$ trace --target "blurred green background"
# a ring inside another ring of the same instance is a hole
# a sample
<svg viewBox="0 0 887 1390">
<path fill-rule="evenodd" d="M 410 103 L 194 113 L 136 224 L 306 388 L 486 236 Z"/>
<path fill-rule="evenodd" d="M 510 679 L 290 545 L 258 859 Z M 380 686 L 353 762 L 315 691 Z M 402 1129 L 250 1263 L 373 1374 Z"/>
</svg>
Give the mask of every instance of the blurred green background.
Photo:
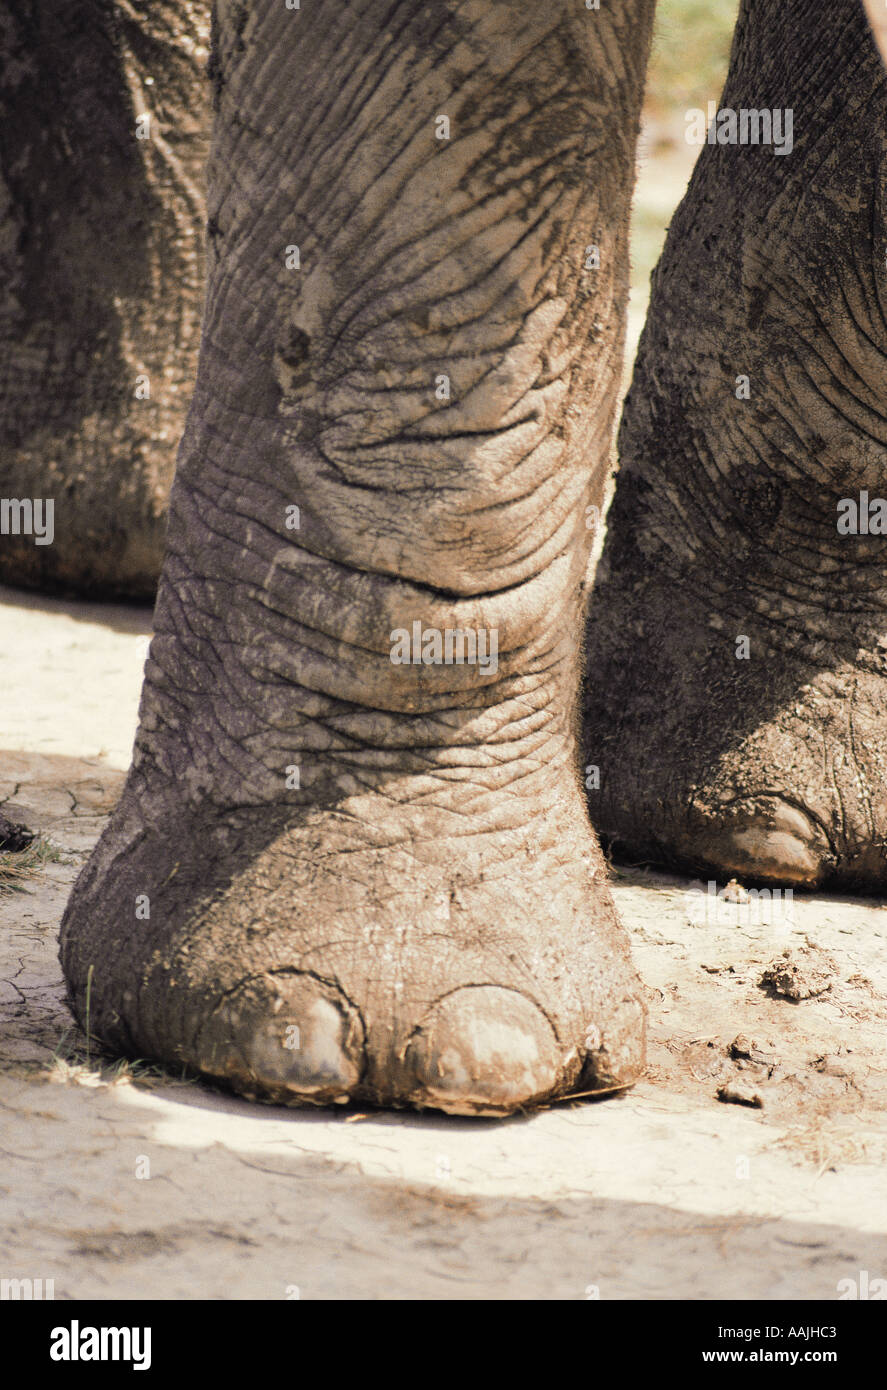
<svg viewBox="0 0 887 1390">
<path fill-rule="evenodd" d="M 678 113 L 682 127 L 684 110 L 701 104 L 700 92 L 717 100 L 725 75 L 732 33 L 738 8 L 737 0 L 658 0 L 652 53 L 648 76 L 646 108 L 651 117 L 665 120 Z"/>
<path fill-rule="evenodd" d="M 647 308 L 650 274 L 659 257 L 672 214 L 683 194 L 700 147 L 685 143 L 685 111 L 719 98 L 726 75 L 732 34 L 738 9 L 738 0 L 658 0 L 639 151 L 638 182 L 633 206 L 631 240 L 632 273 L 627 355 L 627 365 L 632 361 Z"/>
</svg>

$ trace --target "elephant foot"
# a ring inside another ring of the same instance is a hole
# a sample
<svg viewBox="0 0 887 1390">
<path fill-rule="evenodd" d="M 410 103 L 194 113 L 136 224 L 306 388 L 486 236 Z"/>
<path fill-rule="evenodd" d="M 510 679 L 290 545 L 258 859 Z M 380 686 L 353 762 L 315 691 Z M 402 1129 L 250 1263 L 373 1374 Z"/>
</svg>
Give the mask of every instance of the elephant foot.
<svg viewBox="0 0 887 1390">
<path fill-rule="evenodd" d="M 652 574 L 638 581 L 610 572 L 601 582 L 590 622 L 585 741 L 589 808 L 596 828 L 618 856 L 767 885 L 809 889 L 823 886 L 878 893 L 887 885 L 887 667 L 878 648 L 815 658 L 808 652 L 776 652 L 771 633 L 738 614 L 719 611 L 716 592 L 704 597 Z"/>
<path fill-rule="evenodd" d="M 400 792 L 355 794 L 332 809 L 257 809 L 175 816 L 161 827 L 146 821 L 132 796 L 126 796 L 72 899 L 63 925 L 62 957 L 74 1010 L 85 1027 L 115 1050 L 197 1070 L 248 1097 L 286 1104 L 345 1103 L 427 1108 L 468 1115 L 501 1115 L 572 1093 L 606 1092 L 629 1086 L 643 1069 L 645 1016 L 641 990 L 609 892 L 603 860 L 586 824 L 580 798 L 549 795 L 535 813 L 517 796 L 476 817 L 427 805 L 420 811 L 405 809 Z"/>
</svg>

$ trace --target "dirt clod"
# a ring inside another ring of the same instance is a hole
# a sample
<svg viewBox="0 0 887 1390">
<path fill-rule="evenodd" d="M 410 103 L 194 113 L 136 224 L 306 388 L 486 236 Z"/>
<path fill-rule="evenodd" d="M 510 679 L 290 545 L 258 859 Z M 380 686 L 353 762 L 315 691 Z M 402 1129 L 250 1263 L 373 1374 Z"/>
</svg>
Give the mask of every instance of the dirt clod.
<svg viewBox="0 0 887 1390">
<path fill-rule="evenodd" d="M 823 994 L 832 988 L 838 977 L 838 966 L 831 957 L 813 947 L 786 949 L 781 956 L 764 970 L 759 982 L 761 986 L 790 1001 L 797 1002 Z"/>
<path fill-rule="evenodd" d="M 735 1060 L 743 1060 L 771 1068 L 778 1064 L 778 1059 L 775 1053 L 763 1051 L 755 1041 L 750 1041 L 745 1035 L 739 1034 L 730 1045 L 730 1056 Z"/>
<path fill-rule="evenodd" d="M 719 1101 L 763 1109 L 764 1100 L 760 1091 L 752 1084 L 744 1081 L 734 1080 L 721 1085 L 716 1093 Z"/>
<path fill-rule="evenodd" d="M 746 889 L 735 879 L 731 879 L 722 891 L 721 895 L 724 900 L 731 903 L 745 903 L 749 901 L 749 895 Z"/>
<path fill-rule="evenodd" d="M 0 812 L 0 851 L 18 853 L 28 848 L 35 838 L 35 833 L 22 824 L 12 822 Z"/>
</svg>

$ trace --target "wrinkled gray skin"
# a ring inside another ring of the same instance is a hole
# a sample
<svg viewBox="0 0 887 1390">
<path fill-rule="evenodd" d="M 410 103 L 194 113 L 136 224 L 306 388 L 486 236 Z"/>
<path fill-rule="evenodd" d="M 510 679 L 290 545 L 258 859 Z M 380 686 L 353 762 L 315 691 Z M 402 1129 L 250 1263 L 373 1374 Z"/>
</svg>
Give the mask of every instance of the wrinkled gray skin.
<svg viewBox="0 0 887 1390">
<path fill-rule="evenodd" d="M 571 0 L 528 6 L 505 3 L 316 3 L 297 13 L 272 0 L 219 4 L 211 67 L 217 113 L 208 175 L 209 281 L 197 382 L 171 495 L 169 533 L 132 771 L 116 814 L 76 886 L 62 928 L 62 960 L 76 1014 L 112 1048 L 194 1067 L 250 1095 L 300 1104 L 350 1100 L 492 1115 L 561 1095 L 629 1086 L 643 1067 L 644 1004 L 586 813 L 578 767 L 576 700 L 589 545 L 586 508 L 601 504 L 622 355 L 627 285 L 627 222 L 652 3 L 634 0 L 589 12 Z M 391 664 L 391 632 L 422 626 L 497 631 L 499 667 Z M 452 380 L 450 401 L 434 393 L 441 373 Z M 600 269 L 585 268 L 588 246 L 600 246 Z M 435 138 L 439 115 L 450 118 L 450 140 Z M 299 531 L 286 529 L 290 505 L 301 508 Z M 286 268 L 290 245 L 300 246 L 301 269 Z M 755 4 L 742 20 L 753 27 L 766 6 Z M 794 5 L 812 26 L 818 6 Z M 591 661 L 588 689 L 605 677 Z M 694 300 L 707 313 L 701 275 Z"/>
<path fill-rule="evenodd" d="M 887 534 L 843 534 L 838 528 L 840 500 L 887 497 L 887 76 L 861 6 L 849 0 L 818 7 L 809 0 L 742 0 L 722 107 L 794 107 L 794 149 L 785 157 L 751 146 L 705 146 L 654 276 L 649 314 L 619 435 L 620 471 L 587 627 L 586 756 L 601 769 L 601 789 L 588 792 L 593 824 L 628 856 L 782 886 L 884 893 L 887 881 Z M 748 376 L 749 398 L 736 397 L 738 375 Z"/>
<path fill-rule="evenodd" d="M 52 500 L 52 531 L 39 527 L 52 543 L 36 544 L 23 514 L 20 533 L 0 535 L 0 582 L 108 596 L 153 598 L 163 554 L 167 500 L 197 361 L 204 276 L 204 169 L 208 148 L 210 104 L 205 72 L 209 29 L 209 0 L 0 0 L 0 498 Z"/>
</svg>

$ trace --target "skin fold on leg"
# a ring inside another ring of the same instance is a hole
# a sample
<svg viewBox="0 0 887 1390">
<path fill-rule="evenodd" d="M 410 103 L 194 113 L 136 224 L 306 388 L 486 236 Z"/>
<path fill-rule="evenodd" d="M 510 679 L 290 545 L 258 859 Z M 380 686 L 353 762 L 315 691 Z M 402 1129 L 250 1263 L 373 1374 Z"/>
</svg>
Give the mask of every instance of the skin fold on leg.
<svg viewBox="0 0 887 1390">
<path fill-rule="evenodd" d="M 842 0 L 825 7 L 803 0 L 775 6 L 743 0 L 713 143 L 705 144 L 653 278 L 650 309 L 619 434 L 620 471 L 588 620 L 584 753 L 601 772 L 588 797 L 593 823 L 622 853 L 637 858 L 788 887 L 830 885 L 883 893 L 887 876 L 887 568 L 887 409 L 887 235 L 885 231 L 887 77 L 860 3 Z M 761 110 L 782 142 L 750 142 L 753 128 L 766 136 Z"/>
<path fill-rule="evenodd" d="M 566 0 L 532 7 L 478 0 L 285 6 L 224 0 L 216 9 L 210 66 L 216 119 L 208 172 L 209 276 L 197 382 L 171 495 L 169 532 L 132 770 L 117 812 L 76 885 L 62 925 L 62 963 L 76 1015 L 112 1047 L 197 1068 L 248 1095 L 300 1104 L 348 1100 L 496 1115 L 551 1097 L 628 1086 L 643 1068 L 644 1003 L 584 804 L 577 764 L 578 649 L 589 547 L 586 510 L 601 503 L 620 376 L 627 295 L 627 228 L 639 111 L 653 15 L 649 0 L 593 11 Z M 440 659 L 455 631 L 477 642 L 464 661 Z"/>
</svg>

